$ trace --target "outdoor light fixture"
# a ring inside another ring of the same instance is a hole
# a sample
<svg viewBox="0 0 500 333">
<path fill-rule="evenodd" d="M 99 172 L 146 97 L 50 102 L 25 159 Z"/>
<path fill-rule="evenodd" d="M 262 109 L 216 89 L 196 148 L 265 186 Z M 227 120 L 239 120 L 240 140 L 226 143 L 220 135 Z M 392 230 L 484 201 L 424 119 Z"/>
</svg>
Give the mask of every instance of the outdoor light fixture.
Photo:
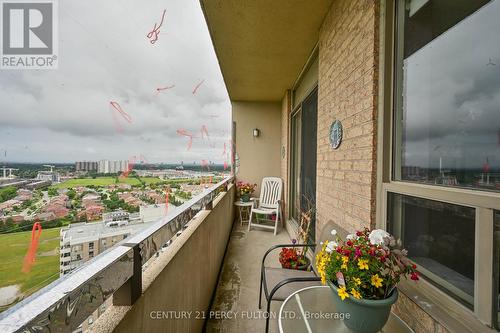
<svg viewBox="0 0 500 333">
<path fill-rule="evenodd" d="M 259 137 L 260 133 L 260 130 L 256 128 L 254 129 L 253 130 L 253 136 L 255 137 Z"/>
</svg>

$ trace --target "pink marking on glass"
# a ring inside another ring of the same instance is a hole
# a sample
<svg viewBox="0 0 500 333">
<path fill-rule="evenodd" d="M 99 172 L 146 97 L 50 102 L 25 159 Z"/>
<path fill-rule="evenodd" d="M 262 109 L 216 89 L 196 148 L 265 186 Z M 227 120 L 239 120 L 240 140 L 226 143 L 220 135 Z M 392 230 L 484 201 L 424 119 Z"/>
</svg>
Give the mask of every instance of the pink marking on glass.
<svg viewBox="0 0 500 333">
<path fill-rule="evenodd" d="M 130 158 L 129 159 L 127 167 L 127 170 L 122 173 L 120 177 L 121 178 L 127 178 L 130 172 L 133 168 L 136 162 L 137 158 L 135 155 Z"/>
<path fill-rule="evenodd" d="M 38 246 L 39 239 L 41 235 L 42 229 L 42 225 L 38 222 L 33 223 L 32 232 L 31 242 L 26 255 L 24 259 L 22 270 L 23 273 L 29 273 L 35 261 L 36 253 Z"/>
<path fill-rule="evenodd" d="M 123 128 L 117 118 L 115 113 L 118 112 L 122 117 L 124 119 L 130 124 L 132 123 L 132 118 L 128 113 L 124 111 L 118 102 L 116 102 L 112 101 L 108 103 L 112 106 L 111 107 L 117 112 L 113 112 L 113 119 L 118 132 L 122 132 Z"/>
<path fill-rule="evenodd" d="M 150 43 L 153 44 L 155 44 L 159 37 L 160 31 L 160 27 L 162 26 L 164 19 L 166 11 L 167 10 L 163 10 L 163 11 L 160 23 L 158 26 L 157 23 L 155 23 L 153 29 L 147 34 L 147 38 L 150 39 Z"/>
<path fill-rule="evenodd" d="M 156 88 L 156 95 L 157 95 L 161 92 L 165 90 L 167 90 L 171 89 L 175 87 L 175 85 L 170 85 L 172 86 L 160 87 Z"/>
<path fill-rule="evenodd" d="M 176 131 L 178 135 L 185 136 L 189 138 L 189 140 L 187 150 L 190 150 L 192 146 L 193 137 L 194 137 L 193 135 L 184 129 L 179 129 Z"/>
<path fill-rule="evenodd" d="M 197 92 L 198 88 L 203 84 L 205 80 L 203 79 L 202 81 L 197 84 L 194 88 L 192 92 L 193 95 Z"/>
</svg>

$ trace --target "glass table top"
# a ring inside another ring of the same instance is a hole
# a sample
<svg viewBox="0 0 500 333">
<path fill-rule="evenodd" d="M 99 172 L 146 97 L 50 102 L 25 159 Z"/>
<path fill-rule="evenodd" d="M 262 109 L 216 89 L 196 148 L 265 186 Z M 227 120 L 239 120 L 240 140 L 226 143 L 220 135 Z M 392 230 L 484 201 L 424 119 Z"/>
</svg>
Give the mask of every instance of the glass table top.
<svg viewBox="0 0 500 333">
<path fill-rule="evenodd" d="M 302 289 L 290 295 L 283 303 L 280 309 L 279 316 L 279 329 L 280 333 L 287 333 L 302 332 L 311 333 L 332 332 L 345 333 L 352 332 L 343 323 L 346 314 L 337 312 L 334 304 L 332 300 L 332 292 L 328 286 L 315 286 Z M 391 314 L 388 321 L 382 330 L 385 333 L 400 333 L 413 332 L 399 317 L 392 313 Z"/>
</svg>

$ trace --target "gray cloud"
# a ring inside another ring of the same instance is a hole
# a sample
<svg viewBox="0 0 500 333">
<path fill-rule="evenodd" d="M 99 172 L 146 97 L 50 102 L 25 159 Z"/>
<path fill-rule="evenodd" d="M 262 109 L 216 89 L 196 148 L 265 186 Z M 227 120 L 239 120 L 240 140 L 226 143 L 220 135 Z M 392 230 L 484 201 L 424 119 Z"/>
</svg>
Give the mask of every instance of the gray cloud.
<svg viewBox="0 0 500 333">
<path fill-rule="evenodd" d="M 230 104 L 198 0 L 143 3 L 136 0 L 88 1 L 67 0 L 59 3 L 59 69 L 52 71 L 0 71 L 0 149 L 8 150 L 8 161 L 43 161 L 66 162 L 104 158 L 114 159 L 143 154 L 152 162 L 197 161 L 204 159 L 222 162 L 223 141 L 228 140 L 230 124 Z M 208 128 L 214 148 L 201 139 L 195 139 L 192 150 L 186 151 L 187 139 L 176 134 L 178 127 L 198 134 L 203 124 Z M 153 46 L 146 37 L 155 22 L 159 22 L 163 9 L 167 9 L 165 19 L 158 41 Z M 117 113 L 116 116 L 123 131 L 117 132 L 110 101 L 117 101 L 133 120 L 130 125 Z M 156 93 L 156 88 L 175 85 L 172 89 Z M 191 91 L 201 80 L 205 80 L 194 95 Z"/>
<path fill-rule="evenodd" d="M 405 60 L 405 89 L 406 94 L 404 116 L 405 164 L 412 165 L 437 167 L 440 157 L 444 159 L 445 167 L 470 168 L 481 168 L 486 158 L 493 167 L 500 167 L 500 147 L 498 135 L 500 128 L 500 45 L 497 32 L 499 27 L 498 18 L 500 14 L 500 1 L 494 1 L 434 40 Z"/>
</svg>

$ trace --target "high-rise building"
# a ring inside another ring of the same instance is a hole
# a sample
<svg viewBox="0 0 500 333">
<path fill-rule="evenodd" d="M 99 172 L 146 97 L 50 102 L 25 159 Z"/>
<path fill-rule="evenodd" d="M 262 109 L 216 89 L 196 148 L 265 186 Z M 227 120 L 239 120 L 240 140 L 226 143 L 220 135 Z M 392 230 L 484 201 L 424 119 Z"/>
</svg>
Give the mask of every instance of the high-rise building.
<svg viewBox="0 0 500 333">
<path fill-rule="evenodd" d="M 92 161 L 77 161 L 79 162 L 75 162 L 75 170 L 78 171 L 87 171 L 85 172 L 97 171 L 98 167 L 98 162 Z"/>
<path fill-rule="evenodd" d="M 126 160 L 111 161 L 107 160 L 100 160 L 98 163 L 98 173 L 114 173 L 123 172 L 127 171 L 128 167 L 128 161 Z"/>
</svg>

